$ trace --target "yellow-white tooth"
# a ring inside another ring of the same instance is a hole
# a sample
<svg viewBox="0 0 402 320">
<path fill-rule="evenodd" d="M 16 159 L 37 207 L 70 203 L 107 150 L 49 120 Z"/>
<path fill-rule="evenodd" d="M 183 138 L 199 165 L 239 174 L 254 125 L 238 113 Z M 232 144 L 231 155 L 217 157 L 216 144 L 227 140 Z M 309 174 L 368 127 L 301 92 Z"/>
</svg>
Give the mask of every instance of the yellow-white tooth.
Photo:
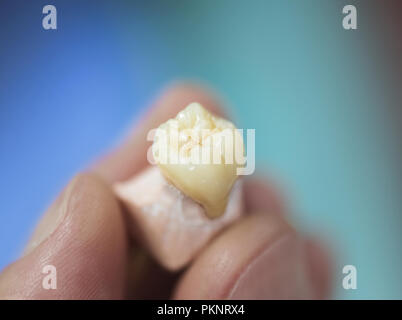
<svg viewBox="0 0 402 320">
<path fill-rule="evenodd" d="M 237 176 L 237 170 L 241 165 L 235 160 L 239 159 L 236 154 L 243 156 L 244 148 L 242 136 L 231 122 L 213 115 L 198 103 L 191 103 L 174 118 L 160 125 L 156 132 L 153 147 L 153 156 L 165 178 L 185 194 L 203 206 L 208 217 L 213 218 L 219 217 L 224 213 L 229 195 Z"/>
</svg>

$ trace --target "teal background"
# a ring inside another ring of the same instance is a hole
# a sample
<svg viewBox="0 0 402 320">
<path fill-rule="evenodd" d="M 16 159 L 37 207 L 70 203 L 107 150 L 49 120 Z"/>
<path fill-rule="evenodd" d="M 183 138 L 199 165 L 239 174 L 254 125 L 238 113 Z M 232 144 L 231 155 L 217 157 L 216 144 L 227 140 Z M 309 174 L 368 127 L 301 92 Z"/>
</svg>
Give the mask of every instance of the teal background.
<svg viewBox="0 0 402 320">
<path fill-rule="evenodd" d="M 304 231 L 318 234 L 326 240 L 334 254 L 334 297 L 350 299 L 373 298 L 402 298 L 402 269 L 400 137 L 389 107 L 399 104 L 389 87 L 390 75 L 386 50 L 394 50 L 384 41 L 387 19 L 376 25 L 376 15 L 387 15 L 386 11 L 377 11 L 374 1 L 220 1 L 149 1 L 145 2 L 117 1 L 53 1 L 58 10 L 58 31 L 44 31 L 41 27 L 41 8 L 47 3 L 39 1 L 6 1 L 1 4 L 0 103 L 0 169 L 2 177 L 0 184 L 0 268 L 16 258 L 40 214 L 71 176 L 113 145 L 130 126 L 157 91 L 172 80 L 189 78 L 204 82 L 223 95 L 239 127 L 256 129 L 257 170 L 266 172 L 287 196 L 292 220 Z M 347 31 L 342 28 L 342 7 L 347 4 L 356 4 L 358 11 L 358 30 Z M 347 264 L 355 265 L 358 271 L 357 290 L 342 290 L 342 267 Z"/>
</svg>

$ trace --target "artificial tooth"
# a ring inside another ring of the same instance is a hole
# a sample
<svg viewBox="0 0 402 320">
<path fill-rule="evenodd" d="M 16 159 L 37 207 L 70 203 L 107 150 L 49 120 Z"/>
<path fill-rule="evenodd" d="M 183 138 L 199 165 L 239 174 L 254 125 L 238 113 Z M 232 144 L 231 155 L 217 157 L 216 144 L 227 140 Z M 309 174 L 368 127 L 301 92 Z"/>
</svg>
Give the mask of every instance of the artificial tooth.
<svg viewBox="0 0 402 320">
<path fill-rule="evenodd" d="M 200 204 L 204 209 L 207 216 L 212 219 L 221 216 L 225 211 L 230 192 L 238 176 L 236 170 L 242 166 L 239 162 L 239 157 L 244 155 L 244 146 L 242 136 L 233 124 L 229 121 L 212 114 L 198 103 L 191 103 L 174 118 L 164 123 L 157 129 L 152 149 L 154 158 L 164 177 L 172 184 L 189 197 Z"/>
</svg>

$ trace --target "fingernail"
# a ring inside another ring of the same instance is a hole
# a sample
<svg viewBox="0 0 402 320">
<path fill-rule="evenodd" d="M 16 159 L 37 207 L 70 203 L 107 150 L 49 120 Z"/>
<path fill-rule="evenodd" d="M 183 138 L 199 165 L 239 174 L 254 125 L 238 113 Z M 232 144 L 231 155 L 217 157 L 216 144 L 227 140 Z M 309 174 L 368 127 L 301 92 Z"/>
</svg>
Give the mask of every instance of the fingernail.
<svg viewBox="0 0 402 320">
<path fill-rule="evenodd" d="M 229 299 L 309 299 L 313 298 L 313 290 L 306 262 L 306 258 L 304 242 L 300 240 L 298 236 L 294 235 L 290 235 L 285 237 L 270 245 L 246 266 L 236 282 L 229 296 Z"/>
<path fill-rule="evenodd" d="M 25 256 L 37 247 L 44 241 L 53 233 L 63 220 L 67 212 L 68 206 L 70 199 L 71 192 L 73 188 L 75 179 L 73 179 L 65 189 L 58 197 L 55 202 L 51 205 L 39 222 L 36 227 L 29 241 L 24 250 L 22 255 Z"/>
</svg>

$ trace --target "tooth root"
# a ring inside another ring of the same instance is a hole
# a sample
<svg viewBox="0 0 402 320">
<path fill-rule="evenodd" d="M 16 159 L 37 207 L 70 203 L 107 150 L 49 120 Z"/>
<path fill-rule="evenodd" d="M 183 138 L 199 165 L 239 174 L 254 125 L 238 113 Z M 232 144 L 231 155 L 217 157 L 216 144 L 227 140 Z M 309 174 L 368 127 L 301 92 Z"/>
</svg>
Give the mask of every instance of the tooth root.
<svg viewBox="0 0 402 320">
<path fill-rule="evenodd" d="M 204 209 L 199 205 L 165 180 L 157 166 L 152 166 L 128 180 L 114 185 L 115 193 L 128 210 L 129 231 L 136 237 L 140 236 L 140 240 L 162 266 L 172 271 L 179 270 L 190 262 L 210 240 L 214 236 L 237 219 L 243 214 L 243 204 L 241 180 L 237 181 L 231 190 L 225 212 L 221 217 L 213 220 L 209 219 L 204 213 Z"/>
<path fill-rule="evenodd" d="M 237 178 L 237 168 L 241 166 L 236 164 L 235 157 L 236 150 L 244 151 L 243 140 L 232 123 L 224 119 L 215 116 L 210 113 L 198 103 L 192 103 L 179 113 L 174 119 L 170 119 L 158 128 L 168 135 L 167 140 L 159 139 L 155 140 L 153 145 L 154 157 L 163 175 L 170 182 L 186 195 L 203 206 L 206 214 L 210 219 L 220 217 L 225 210 L 230 192 Z M 231 132 L 232 138 L 232 149 L 230 154 L 232 163 L 225 163 L 227 155 L 224 148 L 225 132 Z M 202 162 L 202 151 L 212 151 L 209 157 L 209 162 Z M 199 162 L 195 164 L 191 154 L 198 155 Z M 171 137 L 178 137 L 177 144 L 172 143 Z M 165 158 L 161 156 L 161 149 L 168 153 Z M 214 163 L 215 160 L 221 160 L 218 164 Z M 167 141 L 167 146 L 163 145 Z"/>
</svg>

